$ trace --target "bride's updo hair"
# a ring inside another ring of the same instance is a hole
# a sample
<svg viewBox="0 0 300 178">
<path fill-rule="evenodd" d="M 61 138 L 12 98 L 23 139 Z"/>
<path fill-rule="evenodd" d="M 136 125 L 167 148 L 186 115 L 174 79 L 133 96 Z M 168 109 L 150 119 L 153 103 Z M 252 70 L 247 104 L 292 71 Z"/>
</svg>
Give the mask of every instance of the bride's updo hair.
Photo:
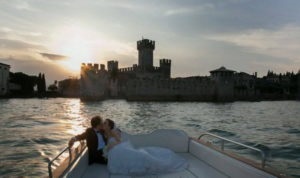
<svg viewBox="0 0 300 178">
<path fill-rule="evenodd" d="M 107 122 L 109 127 L 111 130 L 114 129 L 115 125 L 115 122 L 114 121 L 110 119 L 106 119 Z"/>
</svg>

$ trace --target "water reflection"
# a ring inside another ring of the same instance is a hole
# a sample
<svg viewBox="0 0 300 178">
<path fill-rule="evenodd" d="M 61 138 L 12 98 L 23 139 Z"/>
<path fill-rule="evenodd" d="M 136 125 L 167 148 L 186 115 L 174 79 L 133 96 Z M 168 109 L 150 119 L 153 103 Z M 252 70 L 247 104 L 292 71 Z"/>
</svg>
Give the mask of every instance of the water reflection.
<svg viewBox="0 0 300 178">
<path fill-rule="evenodd" d="M 83 104 L 80 100 L 76 100 L 72 99 L 74 100 L 67 100 L 64 106 L 65 106 L 65 109 L 63 109 L 65 112 L 65 117 L 70 118 L 66 120 L 64 119 L 61 120 L 69 123 L 65 123 L 70 126 L 67 130 L 66 133 L 67 133 L 71 135 L 76 135 L 81 133 L 85 130 L 84 126 L 86 126 L 85 122 L 81 122 L 86 120 L 85 116 L 83 115 L 82 108 L 82 104 Z"/>
</svg>

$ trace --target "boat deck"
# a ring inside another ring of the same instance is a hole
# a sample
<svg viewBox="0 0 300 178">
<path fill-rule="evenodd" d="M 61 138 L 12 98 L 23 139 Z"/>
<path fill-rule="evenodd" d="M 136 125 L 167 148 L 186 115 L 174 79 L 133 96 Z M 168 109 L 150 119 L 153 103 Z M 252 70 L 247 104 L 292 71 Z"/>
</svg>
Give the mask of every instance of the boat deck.
<svg viewBox="0 0 300 178">
<path fill-rule="evenodd" d="M 179 155 L 185 158 L 189 162 L 189 166 L 185 171 L 174 173 L 162 175 L 139 176 L 114 175 L 111 175 L 105 165 L 95 164 L 92 165 L 88 167 L 82 176 L 82 178 L 91 178 L 91 177 L 95 178 L 99 177 L 104 178 L 153 178 L 204 178 L 228 178 L 229 176 L 217 170 L 203 161 L 202 161 L 196 157 L 188 153 L 179 153 Z"/>
</svg>

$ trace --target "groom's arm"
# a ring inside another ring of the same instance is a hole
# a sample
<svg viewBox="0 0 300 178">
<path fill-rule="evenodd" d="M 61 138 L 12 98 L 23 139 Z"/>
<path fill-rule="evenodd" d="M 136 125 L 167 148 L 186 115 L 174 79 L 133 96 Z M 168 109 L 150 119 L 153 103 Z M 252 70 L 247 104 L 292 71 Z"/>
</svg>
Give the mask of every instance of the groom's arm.
<svg viewBox="0 0 300 178">
<path fill-rule="evenodd" d="M 71 147 L 72 147 L 74 143 L 74 142 L 84 140 L 87 138 L 87 131 L 86 131 L 81 134 L 75 136 L 70 139 L 68 144 L 70 148 Z"/>
<path fill-rule="evenodd" d="M 76 141 L 78 141 L 85 140 L 87 137 L 87 131 L 86 131 L 81 134 L 75 136 Z"/>
</svg>

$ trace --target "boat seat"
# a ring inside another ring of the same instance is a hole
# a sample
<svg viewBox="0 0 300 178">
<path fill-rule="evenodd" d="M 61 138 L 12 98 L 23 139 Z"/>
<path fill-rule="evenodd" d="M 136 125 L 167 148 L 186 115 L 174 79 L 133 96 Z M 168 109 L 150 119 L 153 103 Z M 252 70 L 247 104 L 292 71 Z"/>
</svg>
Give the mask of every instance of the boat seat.
<svg viewBox="0 0 300 178">
<path fill-rule="evenodd" d="M 178 154 L 186 159 L 189 163 L 189 167 L 184 171 L 180 172 L 161 175 L 139 176 L 133 176 L 136 178 L 183 178 L 181 177 L 190 178 L 227 178 L 229 177 L 215 169 L 209 165 L 192 155 L 188 153 L 178 153 Z M 132 176 L 120 175 L 111 175 L 105 165 L 95 164 L 92 165 L 88 166 L 83 175 L 82 178 L 88 178 L 92 177 L 95 178 L 99 177 L 99 178 L 103 177 L 118 178 L 132 178 Z"/>
<path fill-rule="evenodd" d="M 93 165 L 89 165 L 85 171 L 82 177 L 83 178 L 106 178 L 110 177 L 110 174 L 108 170 L 106 165 L 96 164 L 91 164 Z"/>
</svg>

